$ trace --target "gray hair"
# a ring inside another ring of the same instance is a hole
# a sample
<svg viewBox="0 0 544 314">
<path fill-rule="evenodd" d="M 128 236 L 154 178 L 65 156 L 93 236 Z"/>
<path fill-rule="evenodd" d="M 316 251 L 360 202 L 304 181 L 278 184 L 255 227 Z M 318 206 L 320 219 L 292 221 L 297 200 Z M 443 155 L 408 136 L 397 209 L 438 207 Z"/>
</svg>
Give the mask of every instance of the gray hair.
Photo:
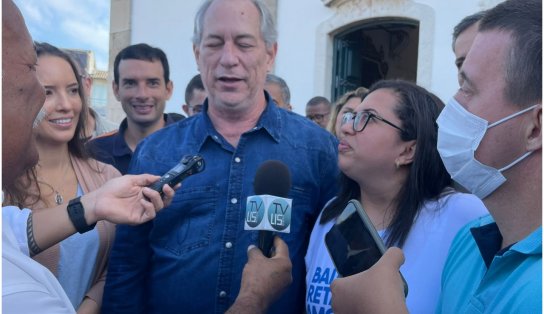
<svg viewBox="0 0 544 314">
<path fill-rule="evenodd" d="M 280 87 L 282 99 L 285 104 L 290 104 L 290 91 L 288 86 L 286 82 L 282 78 L 272 74 L 267 74 L 266 79 L 266 83 L 271 83 L 276 84 Z"/>
<path fill-rule="evenodd" d="M 261 24 L 260 31 L 261 29 L 261 34 L 266 45 L 267 49 L 269 49 L 276 43 L 277 39 L 277 32 L 274 20 L 270 11 L 270 10 L 263 0 L 250 0 L 256 7 L 259 12 Z M 194 25 L 194 31 L 192 39 L 194 45 L 197 46 L 201 43 L 202 39 L 204 24 L 204 20 L 205 14 L 207 10 L 210 6 L 214 0 L 207 0 L 202 3 L 197 12 L 195 16 Z"/>
</svg>

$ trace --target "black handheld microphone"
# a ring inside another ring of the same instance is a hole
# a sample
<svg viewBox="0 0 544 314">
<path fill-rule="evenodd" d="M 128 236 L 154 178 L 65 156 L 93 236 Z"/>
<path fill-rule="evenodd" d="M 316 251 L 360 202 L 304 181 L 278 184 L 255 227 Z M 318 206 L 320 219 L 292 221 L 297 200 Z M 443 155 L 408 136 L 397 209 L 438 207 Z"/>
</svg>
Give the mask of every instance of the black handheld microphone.
<svg viewBox="0 0 544 314">
<path fill-rule="evenodd" d="M 254 181 L 254 191 L 257 196 L 265 195 L 269 195 L 276 198 L 272 199 L 265 210 L 267 218 L 273 230 L 285 232 L 290 232 L 285 228 L 290 227 L 291 209 L 291 200 L 286 199 L 289 193 L 291 186 L 291 175 L 287 166 L 282 162 L 275 160 L 268 160 L 259 167 L 256 173 Z M 258 241 L 258 246 L 266 257 L 270 257 L 273 244 L 273 239 L 275 235 L 275 231 L 263 230 L 259 230 Z"/>
<path fill-rule="evenodd" d="M 205 162 L 202 156 L 198 155 L 185 155 L 178 164 L 171 169 L 165 174 L 157 181 L 149 186 L 152 189 L 160 193 L 161 197 L 165 194 L 163 193 L 162 189 L 165 184 L 167 184 L 172 187 L 179 183 L 186 178 L 192 175 L 200 172 L 205 169 Z"/>
</svg>

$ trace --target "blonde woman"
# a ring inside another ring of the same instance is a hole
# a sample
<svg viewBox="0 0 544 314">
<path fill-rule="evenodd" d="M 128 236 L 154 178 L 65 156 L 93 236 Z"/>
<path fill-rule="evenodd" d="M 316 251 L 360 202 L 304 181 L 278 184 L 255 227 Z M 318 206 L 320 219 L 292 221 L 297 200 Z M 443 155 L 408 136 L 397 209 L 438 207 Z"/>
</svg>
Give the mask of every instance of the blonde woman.
<svg viewBox="0 0 544 314">
<path fill-rule="evenodd" d="M 327 126 L 327 130 L 337 137 L 340 133 L 341 121 L 343 114 L 347 112 L 353 112 L 357 105 L 359 105 L 364 97 L 369 90 L 364 87 L 360 87 L 355 90 L 347 92 L 343 95 L 334 103 L 333 108 L 329 122 Z M 340 120 L 337 118 L 340 117 Z"/>
</svg>

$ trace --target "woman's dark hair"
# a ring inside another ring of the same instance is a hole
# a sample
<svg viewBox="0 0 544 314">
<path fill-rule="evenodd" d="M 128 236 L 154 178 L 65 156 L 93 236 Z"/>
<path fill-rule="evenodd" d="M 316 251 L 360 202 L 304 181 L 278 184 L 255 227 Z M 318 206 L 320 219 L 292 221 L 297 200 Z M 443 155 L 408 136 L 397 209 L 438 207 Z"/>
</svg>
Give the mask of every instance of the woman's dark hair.
<svg viewBox="0 0 544 314">
<path fill-rule="evenodd" d="M 405 141 L 416 140 L 416 150 L 413 162 L 409 165 L 410 169 L 406 180 L 393 203 L 397 204 L 396 210 L 388 229 L 386 242 L 387 246 L 397 245 L 402 247 L 425 200 L 437 199 L 446 191 L 454 191 L 446 188 L 451 186 L 451 178 L 444 166 L 437 150 L 437 127 L 436 120 L 444 105 L 438 97 L 413 83 L 400 80 L 383 80 L 375 83 L 370 88 L 367 95 L 379 89 L 387 89 L 393 91 L 399 101 L 394 111 L 401 121 L 403 130 L 400 134 L 401 139 Z M 359 184 L 341 172 L 340 177 L 340 191 L 335 199 L 324 209 L 320 223 L 324 223 L 337 217 L 351 199 L 361 199 Z"/>
<path fill-rule="evenodd" d="M 82 105 L 82 109 L 79 115 L 73 138 L 68 143 L 68 149 L 71 155 L 83 159 L 88 159 L 89 155 L 85 147 L 85 127 L 89 110 L 78 66 L 68 53 L 54 46 L 47 43 L 34 42 L 34 46 L 38 58 L 45 56 L 51 56 L 58 57 L 68 62 L 74 73 L 78 86 L 78 93 L 81 99 Z M 41 192 L 37 182 L 38 179 L 35 166 L 17 179 L 13 185 L 3 187 L 5 197 L 3 205 L 15 205 L 21 207 L 27 207 L 35 204 L 40 200 Z M 34 186 L 38 189 L 36 194 L 30 192 Z"/>
</svg>

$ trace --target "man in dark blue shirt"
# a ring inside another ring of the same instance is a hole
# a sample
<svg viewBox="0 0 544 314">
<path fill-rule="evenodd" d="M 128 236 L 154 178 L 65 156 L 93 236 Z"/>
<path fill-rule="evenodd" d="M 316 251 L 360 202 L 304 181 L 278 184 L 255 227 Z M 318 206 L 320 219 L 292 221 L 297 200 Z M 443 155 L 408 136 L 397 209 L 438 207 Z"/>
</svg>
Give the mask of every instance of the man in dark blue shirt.
<svg viewBox="0 0 544 314">
<path fill-rule="evenodd" d="M 123 109 L 127 116 L 120 125 L 119 130 L 105 134 L 91 141 L 87 145 L 94 157 L 101 161 L 112 165 L 118 169 L 122 174 L 126 174 L 133 152 L 140 141 L 150 134 L 180 119 L 180 115 L 164 114 L 165 104 L 172 94 L 173 90 L 173 84 L 169 77 L 169 67 L 167 57 L 161 49 L 144 44 L 135 44 L 127 47 L 120 51 L 114 62 L 114 77 L 113 90 L 117 100 L 121 102 Z"/>
<path fill-rule="evenodd" d="M 264 89 L 266 73 L 272 68 L 277 49 L 276 35 L 271 14 L 262 1 L 238 0 L 217 0 L 204 2 L 195 18 L 194 53 L 208 94 L 202 113 L 160 130 L 143 140 L 134 154 L 129 172 L 163 174 L 178 163 L 184 154 L 200 154 L 207 161 L 204 172 L 191 176 L 185 180 L 170 206 L 162 211 L 153 222 L 139 227 L 118 226 L 114 247 L 111 254 L 102 312 L 211 313 L 224 313 L 233 302 L 238 294 L 243 267 L 247 259 L 246 248 L 257 241 L 257 232 L 243 230 L 247 196 L 254 195 L 253 182 L 257 168 L 264 162 L 271 159 L 283 161 L 290 170 L 293 183 L 288 196 L 292 201 L 291 233 L 279 235 L 287 243 L 293 267 L 293 283 L 269 309 L 271 313 L 300 313 L 304 311 L 305 256 L 310 232 L 322 207 L 336 193 L 337 161 L 337 141 L 332 135 L 304 117 L 278 108 Z"/>
</svg>

